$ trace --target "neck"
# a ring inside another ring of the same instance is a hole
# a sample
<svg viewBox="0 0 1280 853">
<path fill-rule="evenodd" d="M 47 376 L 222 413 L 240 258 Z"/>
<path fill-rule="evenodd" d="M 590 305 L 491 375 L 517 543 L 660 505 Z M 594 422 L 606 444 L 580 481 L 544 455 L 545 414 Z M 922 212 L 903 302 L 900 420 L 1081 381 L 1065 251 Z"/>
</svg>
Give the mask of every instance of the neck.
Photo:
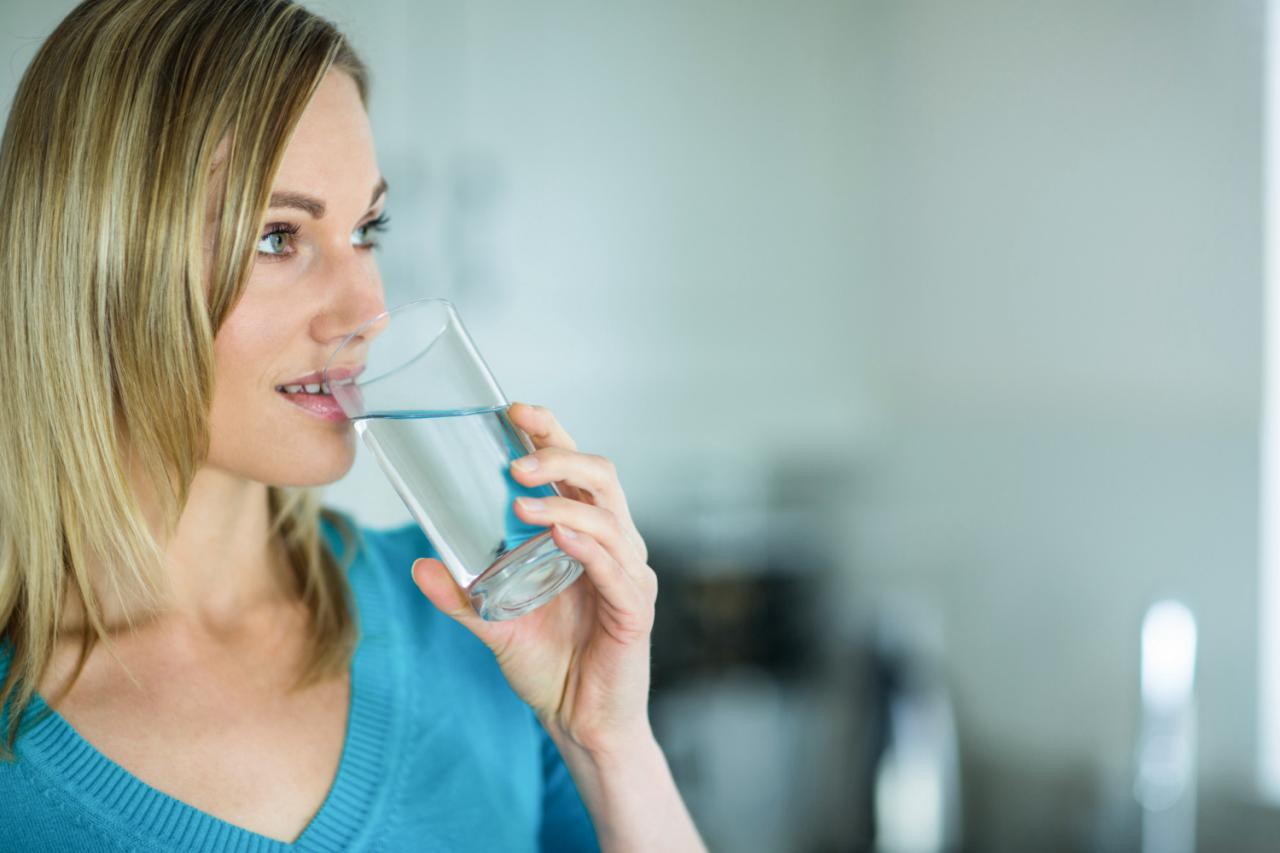
<svg viewBox="0 0 1280 853">
<path fill-rule="evenodd" d="M 268 608 L 297 601 L 281 537 L 269 536 L 268 486 L 207 465 L 194 476 L 186 503 L 174 531 L 160 542 L 163 552 L 160 601 L 154 603 L 130 602 L 108 592 L 114 586 L 101 577 L 93 578 L 105 624 L 111 632 L 161 620 L 177 620 L 204 627 L 215 634 L 233 631 L 245 618 Z M 62 630 L 74 635 L 87 627 L 75 595 L 70 596 Z M 155 516 L 144 503 L 144 511 L 156 536 Z"/>
<path fill-rule="evenodd" d="M 258 607 L 294 600 L 283 545 L 278 536 L 268 537 L 269 522 L 268 491 L 266 484 L 246 479 L 215 468 L 203 467 L 195 476 L 186 505 L 175 531 L 165 546 L 165 568 L 172 609 L 193 620 L 214 625 L 233 625 L 241 614 Z"/>
</svg>

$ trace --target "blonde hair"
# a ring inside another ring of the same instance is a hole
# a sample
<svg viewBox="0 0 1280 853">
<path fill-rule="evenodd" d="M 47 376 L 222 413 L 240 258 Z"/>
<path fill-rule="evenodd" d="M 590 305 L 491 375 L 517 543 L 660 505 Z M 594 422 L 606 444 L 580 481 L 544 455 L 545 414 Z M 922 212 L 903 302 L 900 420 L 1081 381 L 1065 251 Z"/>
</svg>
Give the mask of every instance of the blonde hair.
<svg viewBox="0 0 1280 853">
<path fill-rule="evenodd" d="M 160 589 L 162 549 L 130 484 L 134 474 L 159 500 L 163 536 L 174 529 L 209 444 L 208 416 L 214 382 L 213 337 L 243 292 L 273 180 L 292 130 L 320 81 L 332 66 L 350 74 L 367 106 L 368 72 L 332 23 L 287 0 L 85 0 L 68 15 L 37 51 L 14 96 L 0 151 L 0 359 L 0 645 L 8 645 L 9 667 L 0 690 L 0 719 L 6 719 L 0 755 L 10 755 L 23 716 L 59 642 L 60 619 L 68 602 L 81 609 L 80 654 L 68 690 L 97 640 L 109 644 L 101 591 L 90 582 L 89 565 L 103 566 L 107 594 L 143 593 L 152 602 Z M 344 569 L 323 542 L 319 521 L 326 513 L 349 543 L 354 533 L 309 490 L 270 486 L 271 536 L 280 536 L 310 618 L 312 646 L 298 686 L 339 673 L 349 664 L 357 635 Z M 206 204 L 217 227 L 206 266 Z"/>
</svg>

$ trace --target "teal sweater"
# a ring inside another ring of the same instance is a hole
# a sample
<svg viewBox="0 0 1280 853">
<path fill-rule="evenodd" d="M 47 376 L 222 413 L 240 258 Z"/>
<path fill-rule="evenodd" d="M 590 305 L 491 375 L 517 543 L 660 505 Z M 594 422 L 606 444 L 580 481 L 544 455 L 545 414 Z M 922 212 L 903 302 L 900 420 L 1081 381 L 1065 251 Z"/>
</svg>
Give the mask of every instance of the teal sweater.
<svg viewBox="0 0 1280 853">
<path fill-rule="evenodd" d="M 389 530 L 358 528 L 355 558 L 349 576 L 362 633 L 351 669 L 352 693 L 345 743 L 336 778 L 321 808 L 294 844 L 285 844 L 234 826 L 152 788 L 101 754 L 56 713 L 39 714 L 48 707 L 37 697 L 25 716 L 13 763 L 0 760 L 0 851 L 351 851 L 598 851 L 594 828 L 558 751 L 531 710 L 509 687 L 491 652 L 468 631 L 437 610 L 414 586 L 409 568 L 416 557 L 437 555 L 415 523 Z M 326 519 L 323 536 L 338 555 L 344 553 L 337 530 Z M 0 647 L 0 678 L 8 657 Z"/>
</svg>

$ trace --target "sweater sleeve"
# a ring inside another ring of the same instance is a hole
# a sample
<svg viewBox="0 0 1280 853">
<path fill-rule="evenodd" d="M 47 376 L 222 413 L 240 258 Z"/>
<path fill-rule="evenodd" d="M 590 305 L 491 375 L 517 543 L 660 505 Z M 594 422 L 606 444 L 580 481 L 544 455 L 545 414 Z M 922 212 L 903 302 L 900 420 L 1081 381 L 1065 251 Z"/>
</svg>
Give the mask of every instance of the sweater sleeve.
<svg viewBox="0 0 1280 853">
<path fill-rule="evenodd" d="M 539 722 L 538 728 L 544 780 L 543 809 L 538 845 L 541 851 L 575 853 L 600 850 L 594 826 L 558 748 Z"/>
</svg>

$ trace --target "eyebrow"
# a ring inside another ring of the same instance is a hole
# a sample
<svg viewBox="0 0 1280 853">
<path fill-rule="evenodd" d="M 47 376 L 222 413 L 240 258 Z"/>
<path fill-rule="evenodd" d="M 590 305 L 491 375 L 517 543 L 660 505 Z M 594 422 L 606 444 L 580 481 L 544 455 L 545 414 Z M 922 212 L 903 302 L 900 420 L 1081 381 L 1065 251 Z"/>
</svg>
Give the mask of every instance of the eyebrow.
<svg viewBox="0 0 1280 853">
<path fill-rule="evenodd" d="M 292 208 L 301 210 L 309 214 L 316 219 L 324 218 L 326 210 L 326 203 L 321 199 L 306 194 L 289 191 L 280 191 L 272 194 L 269 201 L 269 208 Z M 372 193 L 369 207 L 373 206 L 381 195 L 387 191 L 388 185 L 385 178 L 380 178 Z"/>
</svg>

